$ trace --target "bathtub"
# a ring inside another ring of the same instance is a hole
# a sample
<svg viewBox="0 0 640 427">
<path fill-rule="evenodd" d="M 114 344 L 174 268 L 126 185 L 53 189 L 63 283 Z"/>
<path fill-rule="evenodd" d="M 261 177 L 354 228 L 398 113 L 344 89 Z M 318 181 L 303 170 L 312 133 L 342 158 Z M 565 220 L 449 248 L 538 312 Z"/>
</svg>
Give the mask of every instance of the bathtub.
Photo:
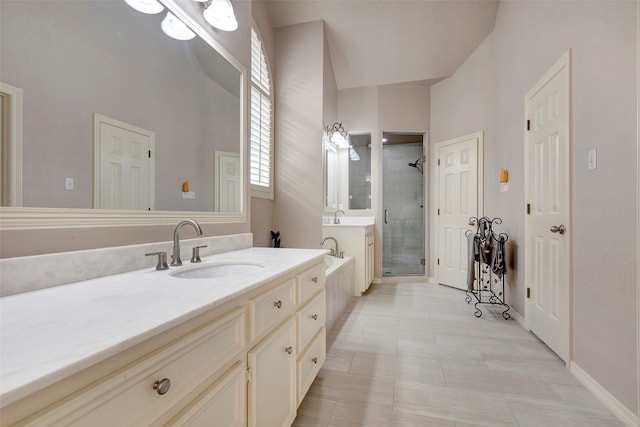
<svg viewBox="0 0 640 427">
<path fill-rule="evenodd" d="M 330 331 L 334 326 L 346 308 L 352 296 L 354 272 L 354 261 L 353 257 L 340 258 L 329 256 L 325 256 L 325 260 L 326 270 L 325 274 L 326 278 L 326 330 Z"/>
</svg>

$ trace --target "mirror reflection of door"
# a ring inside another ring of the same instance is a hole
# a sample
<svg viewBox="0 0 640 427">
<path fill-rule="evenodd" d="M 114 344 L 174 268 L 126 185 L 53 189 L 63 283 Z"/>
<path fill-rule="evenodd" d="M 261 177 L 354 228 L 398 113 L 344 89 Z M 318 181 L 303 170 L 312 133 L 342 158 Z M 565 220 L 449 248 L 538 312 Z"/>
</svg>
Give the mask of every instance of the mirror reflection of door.
<svg viewBox="0 0 640 427">
<path fill-rule="evenodd" d="M 22 206 L 22 168 L 23 102 L 22 89 L 0 82 L 0 206 Z"/>
<path fill-rule="evenodd" d="M 154 133 L 95 113 L 94 118 L 95 139 L 94 202 L 97 209 L 153 210 L 153 189 L 154 175 Z"/>
<path fill-rule="evenodd" d="M 214 200 L 215 202 L 214 211 L 219 212 L 236 212 L 240 211 L 240 200 L 242 176 L 240 166 L 240 158 L 238 153 L 223 152 L 215 151 L 215 189 Z"/>
</svg>

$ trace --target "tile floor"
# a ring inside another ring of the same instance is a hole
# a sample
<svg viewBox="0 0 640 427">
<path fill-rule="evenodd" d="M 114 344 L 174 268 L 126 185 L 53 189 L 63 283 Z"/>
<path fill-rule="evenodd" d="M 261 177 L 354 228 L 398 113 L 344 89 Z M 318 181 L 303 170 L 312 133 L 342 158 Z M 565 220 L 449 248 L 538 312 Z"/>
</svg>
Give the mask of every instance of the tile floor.
<svg viewBox="0 0 640 427">
<path fill-rule="evenodd" d="M 503 321 L 500 308 L 483 306 L 483 317 L 475 319 L 473 306 L 464 303 L 464 292 L 442 286 L 422 283 L 374 284 L 365 296 L 354 299 L 327 338 L 327 360 L 299 409 L 293 426 L 370 427 L 423 426 L 531 426 L 535 427 L 586 426 L 623 426 L 612 413 L 605 407 L 569 373 L 563 362 L 533 335 L 524 330 L 515 320 Z"/>
</svg>

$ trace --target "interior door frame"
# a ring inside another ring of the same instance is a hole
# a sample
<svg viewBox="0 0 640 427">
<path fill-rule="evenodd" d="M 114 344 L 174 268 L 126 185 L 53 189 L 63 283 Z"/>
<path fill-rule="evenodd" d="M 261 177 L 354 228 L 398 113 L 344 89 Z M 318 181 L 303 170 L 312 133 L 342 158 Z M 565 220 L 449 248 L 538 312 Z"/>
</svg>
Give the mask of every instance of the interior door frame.
<svg viewBox="0 0 640 427">
<path fill-rule="evenodd" d="M 3 174 L 2 178 L 3 194 L 3 201 L 5 206 L 21 207 L 23 203 L 23 96 L 22 89 L 0 82 L 0 100 L 8 110 L 3 112 L 4 116 L 2 120 L 8 129 L 1 129 L 6 134 L 2 136 L 4 148 L 2 146 L 2 164 Z"/>
<path fill-rule="evenodd" d="M 437 262 L 440 247 L 439 232 L 440 219 L 438 213 L 438 203 L 440 194 L 439 187 L 439 171 L 437 162 L 439 158 L 440 148 L 450 145 L 456 144 L 473 138 L 477 138 L 477 218 L 482 217 L 484 212 L 484 207 L 483 203 L 484 197 L 484 167 L 483 169 L 484 161 L 483 151 L 484 144 L 483 140 L 484 136 L 484 131 L 479 131 L 470 134 L 443 141 L 433 144 L 433 150 L 431 158 L 431 168 L 434 172 L 433 177 L 434 186 L 433 191 L 434 196 L 432 205 L 433 209 L 432 214 L 435 219 L 433 233 L 435 245 L 432 259 L 435 283 L 439 283 L 439 266 Z"/>
<path fill-rule="evenodd" d="M 564 190 L 567 198 L 567 209 L 568 227 L 573 226 L 572 205 L 572 163 L 571 158 L 572 136 L 571 109 L 572 102 L 571 97 L 571 51 L 569 48 L 553 66 L 546 71 L 532 88 L 526 94 L 524 98 L 524 124 L 533 114 L 529 105 L 529 100 L 538 92 L 553 78 L 564 69 L 567 71 L 565 84 L 567 85 L 566 111 L 567 137 L 565 147 L 565 153 L 567 164 L 565 186 Z M 532 300 L 526 296 L 526 290 L 531 287 L 530 279 L 531 267 L 531 254 L 528 248 L 532 237 L 531 232 L 530 215 L 527 214 L 526 205 L 530 199 L 530 169 L 529 164 L 530 133 L 524 125 L 524 198 L 525 202 L 524 211 L 524 273 L 525 305 L 524 322 L 527 330 L 531 332 L 531 324 Z M 568 367 L 572 360 L 573 352 L 573 267 L 572 259 L 573 235 L 572 230 L 568 237 L 564 255 L 567 261 L 568 281 L 568 307 L 565 307 L 568 317 L 568 354 L 565 362 Z"/>
<path fill-rule="evenodd" d="M 149 207 L 152 212 L 155 208 L 155 160 L 156 156 L 155 149 L 155 133 L 150 131 L 94 112 L 93 122 L 94 120 L 94 169 L 93 192 L 93 208 L 99 208 L 100 204 L 100 175 L 102 160 L 100 153 L 101 138 L 100 133 L 100 125 L 104 123 L 115 127 L 119 127 L 128 131 L 144 135 L 149 138 L 149 149 L 151 153 L 149 160 Z"/>
</svg>

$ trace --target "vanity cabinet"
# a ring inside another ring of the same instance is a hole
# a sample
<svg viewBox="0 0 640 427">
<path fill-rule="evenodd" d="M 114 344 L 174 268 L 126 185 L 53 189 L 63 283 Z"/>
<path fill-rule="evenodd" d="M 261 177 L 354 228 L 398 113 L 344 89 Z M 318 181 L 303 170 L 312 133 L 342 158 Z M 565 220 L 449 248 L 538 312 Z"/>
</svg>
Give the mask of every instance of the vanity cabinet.
<svg viewBox="0 0 640 427">
<path fill-rule="evenodd" d="M 375 232 L 374 225 L 325 225 L 323 228 L 323 238 L 330 237 L 334 237 L 338 240 L 340 249 L 345 256 L 354 256 L 354 283 L 353 296 L 359 296 L 368 289 L 374 278 L 375 244 Z"/>
<path fill-rule="evenodd" d="M 297 278 L 299 305 L 296 312 L 298 357 L 296 367 L 297 375 L 297 406 L 299 406 L 326 358 L 326 335 L 325 331 L 326 315 L 325 266 L 321 264 L 298 274 Z"/>
<path fill-rule="evenodd" d="M 292 425 L 298 407 L 326 357 L 324 262 L 318 262 L 287 273 L 202 313 L 111 357 L 3 408 L 0 414 L 0 426 L 10 426 L 166 426 L 284 427 Z"/>
<path fill-rule="evenodd" d="M 297 409 L 296 400 L 296 328 L 294 316 L 289 316 L 287 320 L 272 333 L 249 352 L 248 357 L 249 374 L 248 399 L 249 427 L 259 427 L 264 426 L 283 427 L 290 426 L 295 418 Z"/>
<path fill-rule="evenodd" d="M 47 426 L 54 425 L 77 426 L 130 426 L 162 424 L 167 414 L 204 385 L 215 382 L 220 376 L 221 368 L 240 363 L 244 365 L 245 329 L 245 308 L 238 307 L 210 323 L 193 331 L 189 335 L 152 352 L 147 356 L 117 370 L 103 379 L 90 385 L 80 393 L 71 394 L 70 398 L 61 400 L 54 408 L 15 424 L 21 426 Z"/>
</svg>

